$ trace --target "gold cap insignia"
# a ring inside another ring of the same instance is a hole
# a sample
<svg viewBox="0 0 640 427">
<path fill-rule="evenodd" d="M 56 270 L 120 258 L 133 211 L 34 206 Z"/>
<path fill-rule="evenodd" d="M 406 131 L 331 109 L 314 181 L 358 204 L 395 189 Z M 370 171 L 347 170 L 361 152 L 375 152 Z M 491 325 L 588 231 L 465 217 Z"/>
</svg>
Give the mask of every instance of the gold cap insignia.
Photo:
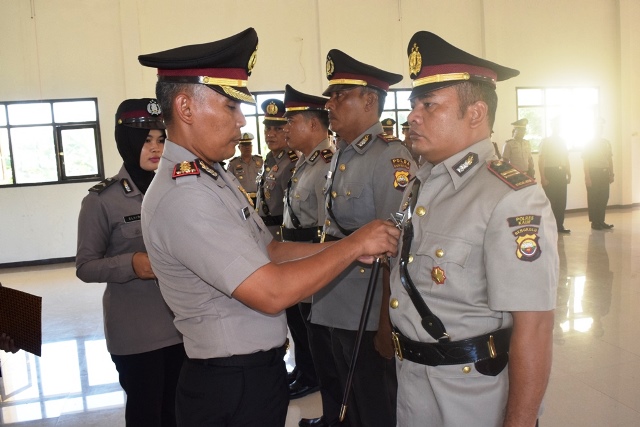
<svg viewBox="0 0 640 427">
<path fill-rule="evenodd" d="M 418 47 L 417 43 L 414 43 L 411 54 L 409 56 L 409 70 L 411 75 L 416 76 L 419 74 L 422 67 L 422 60 L 420 52 L 418 51 Z"/>
<path fill-rule="evenodd" d="M 257 46 L 256 44 L 256 48 L 250 57 L 247 66 L 248 75 L 251 75 L 253 69 L 256 63 L 257 57 L 258 44 Z"/>
<path fill-rule="evenodd" d="M 277 105 L 273 102 L 270 102 L 266 109 L 267 114 L 271 115 L 275 115 L 278 113 L 278 109 Z"/>
<path fill-rule="evenodd" d="M 326 65 L 326 73 L 327 77 L 331 77 L 333 75 L 334 71 L 334 64 L 332 58 L 328 56 L 327 58 Z"/>
</svg>

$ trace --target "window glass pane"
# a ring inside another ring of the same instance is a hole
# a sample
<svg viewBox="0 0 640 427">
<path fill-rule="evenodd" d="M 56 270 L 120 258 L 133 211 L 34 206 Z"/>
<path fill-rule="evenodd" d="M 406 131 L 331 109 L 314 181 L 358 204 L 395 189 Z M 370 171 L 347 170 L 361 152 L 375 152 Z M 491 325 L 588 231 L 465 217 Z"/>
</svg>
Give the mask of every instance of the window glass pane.
<svg viewBox="0 0 640 427">
<path fill-rule="evenodd" d="M 65 175 L 68 177 L 91 175 L 98 175 L 98 169 L 96 149 L 95 133 L 93 128 L 85 128 L 83 129 L 73 129 L 63 130 L 60 132 L 61 136 Z"/>
<path fill-rule="evenodd" d="M 11 135 L 16 178 L 16 184 L 28 183 L 57 181 L 58 177 L 53 138 L 53 128 L 50 126 L 43 126 L 39 127 L 33 127 L 17 128 L 11 129 Z"/>
<path fill-rule="evenodd" d="M 518 106 L 532 106 L 543 105 L 544 102 L 543 91 L 542 89 L 517 89 L 517 100 Z"/>
<path fill-rule="evenodd" d="M 523 139 L 529 140 L 533 152 L 538 152 L 540 143 L 545 134 L 544 109 L 543 107 L 520 107 L 518 110 L 518 119 L 527 118 L 528 122 L 527 128 L 527 132 Z"/>
<path fill-rule="evenodd" d="M 52 123 L 51 110 L 51 103 L 32 103 L 30 104 L 14 104 L 8 105 L 9 120 L 9 124 L 14 125 L 45 124 Z"/>
<path fill-rule="evenodd" d="M 6 109 L 5 105 L 0 105 L 0 126 L 6 126 L 7 124 L 6 113 Z"/>
<path fill-rule="evenodd" d="M 256 105 L 249 104 L 245 103 L 241 103 L 240 107 L 242 112 L 246 116 L 251 115 L 255 115 L 256 113 Z"/>
<path fill-rule="evenodd" d="M 385 99 L 385 102 L 383 110 L 391 110 L 395 109 L 396 102 L 394 94 L 394 92 L 388 92 L 388 93 Z"/>
<path fill-rule="evenodd" d="M 10 153 L 9 149 L 8 132 L 6 128 L 0 128 L 0 185 L 13 184 Z"/>
<path fill-rule="evenodd" d="M 73 102 L 57 102 L 53 104 L 54 117 L 54 121 L 58 123 L 96 121 L 96 109 L 94 101 L 75 101 Z"/>
<path fill-rule="evenodd" d="M 396 91 L 398 109 L 403 109 L 410 110 L 411 106 L 408 98 L 411 92 L 411 91 L 407 90 L 405 91 Z"/>
<path fill-rule="evenodd" d="M 555 88 L 551 89 L 546 89 L 546 105 L 566 105 L 570 103 L 571 97 L 571 90 L 564 88 Z"/>
</svg>

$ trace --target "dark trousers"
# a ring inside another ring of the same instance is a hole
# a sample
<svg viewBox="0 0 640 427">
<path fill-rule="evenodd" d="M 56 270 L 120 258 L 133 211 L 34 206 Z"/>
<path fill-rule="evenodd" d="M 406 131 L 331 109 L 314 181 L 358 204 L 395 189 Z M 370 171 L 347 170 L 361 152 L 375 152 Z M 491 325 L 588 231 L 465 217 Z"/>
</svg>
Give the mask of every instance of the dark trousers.
<svg viewBox="0 0 640 427">
<path fill-rule="evenodd" d="M 125 413 L 126 427 L 163 427 L 176 426 L 175 403 L 176 387 L 180 371 L 185 355 L 183 344 L 179 344 L 148 352 L 129 355 L 110 355 L 119 374 L 119 381 L 127 396 Z"/>
<path fill-rule="evenodd" d="M 273 350 L 240 357 L 264 356 L 259 363 L 248 363 L 237 366 L 221 366 L 218 362 L 228 362 L 234 365 L 233 360 L 239 356 L 217 359 L 197 360 L 187 359 L 180 374 L 176 398 L 178 427 L 284 427 L 289 401 L 289 396 L 283 347 L 282 351 Z"/>
<path fill-rule="evenodd" d="M 546 187 L 543 187 L 546 195 L 550 202 L 553 213 L 559 230 L 563 229 L 567 198 L 567 181 L 566 172 L 563 167 L 554 167 L 552 168 L 545 168 L 545 176 L 549 183 Z"/>
<path fill-rule="evenodd" d="M 300 303 L 286 309 L 287 323 L 292 338 L 294 343 L 294 353 L 295 367 L 298 372 L 298 378 L 303 384 L 313 386 L 317 385 L 318 381 L 313 361 L 309 340 L 307 325 L 307 321 L 310 310 L 311 303 Z M 303 316 L 303 311 L 307 313 Z"/>
<path fill-rule="evenodd" d="M 589 221 L 595 224 L 601 224 L 605 222 L 605 212 L 609 197 L 610 182 L 609 169 L 607 168 L 590 168 L 589 172 L 591 180 L 591 187 L 587 187 L 587 194 Z"/>
<path fill-rule="evenodd" d="M 363 334 L 356 367 L 354 374 L 351 393 L 347 403 L 348 407 L 346 418 L 350 427 L 396 426 L 396 405 L 397 383 L 394 359 L 384 359 L 374 348 L 373 339 L 376 333 L 375 331 L 368 331 Z M 331 328 L 331 334 L 332 350 L 339 378 L 343 389 L 345 388 L 357 332 L 353 331 Z"/>
<path fill-rule="evenodd" d="M 330 328 L 320 325 L 314 324 L 309 322 L 308 325 L 310 345 L 321 394 L 322 408 L 322 414 L 328 422 L 332 422 L 338 419 L 343 393 L 343 389 L 339 378 L 332 351 L 331 335 Z M 343 423 L 342 426 L 346 427 L 348 423 Z"/>
</svg>

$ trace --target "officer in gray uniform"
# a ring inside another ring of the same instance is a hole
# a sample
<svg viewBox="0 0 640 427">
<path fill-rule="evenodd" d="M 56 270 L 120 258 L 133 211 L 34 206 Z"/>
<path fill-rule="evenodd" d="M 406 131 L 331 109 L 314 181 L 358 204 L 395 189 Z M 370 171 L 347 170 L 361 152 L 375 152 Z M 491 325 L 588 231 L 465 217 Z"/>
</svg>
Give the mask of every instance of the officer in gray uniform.
<svg viewBox="0 0 640 427">
<path fill-rule="evenodd" d="M 535 176 L 535 171 L 530 142 L 524 139 L 527 129 L 528 119 L 524 118 L 511 123 L 514 128 L 512 134 L 513 138 L 507 141 L 504 146 L 502 157 L 503 161 L 510 163 L 516 169 L 527 174 L 533 179 Z"/>
<path fill-rule="evenodd" d="M 394 119 L 390 118 L 385 118 L 385 119 L 381 121 L 382 126 L 383 128 L 383 132 L 388 135 L 393 136 L 394 136 L 394 133 L 396 121 Z"/>
<path fill-rule="evenodd" d="M 242 155 L 237 156 L 230 160 L 228 165 L 227 170 L 234 174 L 245 190 L 255 205 L 257 197 L 257 180 L 263 168 L 263 160 L 261 156 L 257 155 L 252 155 L 252 145 L 254 137 L 253 134 L 247 132 L 242 134 L 240 141 L 238 145 Z"/>
<path fill-rule="evenodd" d="M 296 169 L 289 182 L 285 198 L 284 220 L 282 234 L 284 241 L 296 241 L 319 242 L 325 218 L 324 196 L 323 189 L 334 150 L 328 138 L 328 114 L 324 107 L 327 99 L 302 93 L 287 85 L 285 89 L 285 115 L 287 122 L 285 129 L 285 138 L 290 148 L 302 153 L 296 165 Z M 291 328 L 290 310 L 287 311 L 288 320 L 295 345 L 296 367 L 300 367 L 301 375 L 291 386 L 293 392 L 300 394 L 310 381 L 304 377 L 309 368 L 299 364 L 299 349 L 303 345 L 310 349 L 310 360 L 302 359 L 303 364 L 312 363 L 315 385 L 320 379 L 320 388 L 323 405 L 323 417 L 300 420 L 300 427 L 317 426 L 337 421 L 341 391 L 332 358 L 323 357 L 327 352 L 315 352 L 319 348 L 326 348 L 328 333 L 324 327 L 307 322 L 311 308 L 311 297 L 291 309 L 299 309 L 305 330 L 301 332 Z M 301 336 L 296 338 L 295 331 Z"/>
<path fill-rule="evenodd" d="M 115 137 L 118 150 L 124 162 L 118 174 L 101 182 L 89 189 L 89 194 L 83 199 L 78 221 L 78 236 L 76 262 L 76 275 L 85 282 L 107 283 L 103 297 L 104 331 L 108 350 L 119 374 L 119 381 L 127 395 L 125 417 L 127 426 L 175 426 L 175 393 L 179 372 L 185 355 L 182 337 L 173 324 L 174 315 L 164 301 L 155 282 L 143 240 L 140 214 L 143 197 L 155 175 L 164 145 L 165 134 L 160 107 L 155 99 L 127 99 L 121 103 L 116 114 Z"/>
<path fill-rule="evenodd" d="M 609 197 L 610 184 L 614 182 L 614 175 L 612 157 L 612 150 L 610 142 L 602 137 L 602 133 L 604 124 L 604 120 L 600 118 L 596 124 L 594 139 L 587 144 L 583 152 L 583 156 L 585 180 L 587 191 L 588 211 L 592 229 L 599 230 L 607 230 L 613 228 L 614 225 L 605 223 L 605 213 Z"/>
<path fill-rule="evenodd" d="M 255 102 L 246 85 L 256 61 L 258 38 L 254 28 L 249 29 L 220 41 L 181 47 L 138 57 L 142 65 L 157 68 L 158 81 L 156 88 L 159 103 L 166 113 L 167 140 L 156 178 L 145 197 L 142 209 L 143 236 L 162 295 L 175 314 L 175 326 L 183 334 L 187 357 L 180 374 L 176 403 L 178 424 L 182 426 L 222 426 L 231 425 L 284 427 L 289 399 L 284 356 L 287 330 L 284 310 L 316 292 L 356 259 L 370 259 L 377 254 L 395 255 L 399 232 L 389 223 L 374 221 L 348 238 L 330 245 L 276 241 L 250 204 L 237 179 L 218 163 L 232 156 L 246 122 L 239 104 Z"/>
<path fill-rule="evenodd" d="M 324 228 L 325 241 L 344 238 L 374 218 L 387 219 L 396 211 L 409 180 L 416 170 L 410 154 L 397 138 L 384 134 L 380 120 L 388 87 L 403 79 L 400 75 L 388 72 L 360 62 L 339 50 L 333 49 L 326 56 L 326 69 L 329 85 L 323 95 L 331 97 L 326 105 L 332 130 L 338 134 L 337 151 L 333 157 L 328 179 L 324 191 L 326 196 L 327 216 Z M 395 426 L 395 370 L 393 365 L 388 314 L 385 301 L 385 317 L 381 319 L 380 314 L 383 297 L 382 276 L 376 287 L 373 302 L 359 353 L 358 366 L 354 374 L 352 399 L 346 415 L 350 425 L 375 426 Z M 333 356 L 343 388 L 346 384 L 353 346 L 359 324 L 371 271 L 370 266 L 354 263 L 328 287 L 314 295 L 311 322 L 330 328 Z"/>
<path fill-rule="evenodd" d="M 496 82 L 516 76 L 520 72 L 471 55 L 451 45 L 433 33 L 420 31 L 411 38 L 408 48 L 410 77 L 414 80 L 410 97 L 412 110 L 408 117 L 413 148 L 427 159 L 408 189 L 397 217 L 404 230 L 399 258 L 392 264 L 390 309 L 396 347 L 398 380 L 398 426 L 428 426 L 451 427 L 468 426 L 499 427 L 506 425 L 535 426 L 550 373 L 553 320 L 558 272 L 557 232 L 549 201 L 533 179 L 494 157 L 494 150 L 490 138 L 497 105 Z"/>
<path fill-rule="evenodd" d="M 284 196 L 288 181 L 293 173 L 298 157 L 295 151 L 288 149 L 285 139 L 284 128 L 286 121 L 284 117 L 285 110 L 284 103 L 277 99 L 268 99 L 261 104 L 265 117 L 263 121 L 266 142 L 270 150 L 266 155 L 263 170 L 258 180 L 258 192 L 257 209 L 262 219 L 276 239 L 281 240 L 280 229 L 283 220 Z"/>
</svg>

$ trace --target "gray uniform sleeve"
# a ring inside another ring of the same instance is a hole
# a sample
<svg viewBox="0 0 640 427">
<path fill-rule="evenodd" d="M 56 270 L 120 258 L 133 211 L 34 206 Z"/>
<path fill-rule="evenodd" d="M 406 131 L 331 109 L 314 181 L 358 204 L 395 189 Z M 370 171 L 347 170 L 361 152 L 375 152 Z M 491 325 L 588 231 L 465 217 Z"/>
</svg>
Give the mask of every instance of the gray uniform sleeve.
<svg viewBox="0 0 640 427">
<path fill-rule="evenodd" d="M 137 278 L 132 265 L 133 252 L 119 254 L 112 256 L 107 255 L 111 239 L 111 230 L 108 201 L 98 194 L 90 193 L 82 201 L 78 222 L 78 229 L 76 263 L 76 276 L 85 282 L 105 282 L 124 283 Z"/>
</svg>

